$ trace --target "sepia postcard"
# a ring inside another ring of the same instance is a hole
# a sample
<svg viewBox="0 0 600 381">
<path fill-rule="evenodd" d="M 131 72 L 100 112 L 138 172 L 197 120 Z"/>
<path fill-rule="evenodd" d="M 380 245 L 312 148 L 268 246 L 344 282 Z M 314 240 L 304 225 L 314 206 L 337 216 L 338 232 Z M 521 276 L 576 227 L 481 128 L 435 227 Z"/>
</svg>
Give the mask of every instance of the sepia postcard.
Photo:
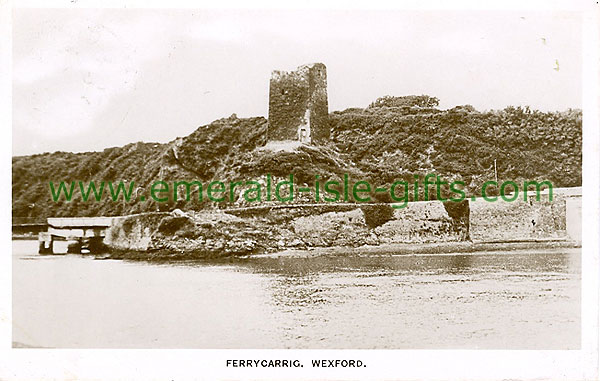
<svg viewBox="0 0 600 381">
<path fill-rule="evenodd" d="M 598 380 L 599 190 L 599 7 L 596 1 L 559 2 L 321 3 L 97 2 L 69 1 L 1 3 L 1 32 L 4 152 L 11 160 L 11 194 L 4 211 L 11 216 L 11 242 L 4 241 L 1 380 L 153 379 L 518 380 Z"/>
</svg>

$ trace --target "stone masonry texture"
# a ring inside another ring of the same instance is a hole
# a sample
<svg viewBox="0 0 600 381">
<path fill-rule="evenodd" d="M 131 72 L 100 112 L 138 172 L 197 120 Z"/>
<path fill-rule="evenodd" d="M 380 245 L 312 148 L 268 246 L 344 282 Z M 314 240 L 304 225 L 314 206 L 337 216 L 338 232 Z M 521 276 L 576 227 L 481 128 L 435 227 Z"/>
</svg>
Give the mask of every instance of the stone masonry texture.
<svg viewBox="0 0 600 381">
<path fill-rule="evenodd" d="M 330 134 L 328 120 L 327 77 L 325 64 L 319 63 L 314 63 L 301 66 L 296 70 L 291 72 L 279 71 L 273 71 L 270 82 L 268 138 L 269 141 L 298 141 L 309 144 L 316 144 L 328 141 Z"/>
</svg>

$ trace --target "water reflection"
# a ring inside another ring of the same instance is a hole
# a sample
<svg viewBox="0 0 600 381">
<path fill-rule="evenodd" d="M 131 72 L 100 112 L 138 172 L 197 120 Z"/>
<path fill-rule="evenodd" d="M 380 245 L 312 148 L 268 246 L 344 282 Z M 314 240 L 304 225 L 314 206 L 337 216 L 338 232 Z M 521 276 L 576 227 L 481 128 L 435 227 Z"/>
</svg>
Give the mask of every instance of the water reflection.
<svg viewBox="0 0 600 381">
<path fill-rule="evenodd" d="M 432 274 L 448 273 L 453 274 L 465 273 L 470 274 L 493 271 L 521 272 L 557 272 L 580 273 L 580 257 L 576 255 L 566 255 L 562 251 L 534 253 L 526 252 L 517 253 L 505 252 L 499 252 L 482 255 L 376 255 L 362 256 L 358 255 L 346 256 L 278 257 L 242 258 L 231 258 L 218 262 L 224 264 L 233 265 L 248 269 L 254 272 L 268 274 L 283 274 L 289 276 L 303 276 L 310 274 L 335 273 L 333 272 L 356 273 L 357 277 L 366 276 L 385 276 L 393 274 L 427 273 Z"/>
<path fill-rule="evenodd" d="M 22 243 L 13 243 L 13 336 L 16 344 L 49 347 L 198 348 L 423 348 L 574 349 L 580 347 L 580 250 L 550 250 L 543 252 L 498 252 L 481 255 L 376 255 L 228 258 L 216 261 L 197 261 L 166 264 L 114 261 L 96 261 L 84 256 L 37 256 L 35 242 L 30 247 Z"/>
<path fill-rule="evenodd" d="M 318 287 L 318 275 L 312 274 L 301 275 L 295 274 L 291 276 L 281 276 L 274 278 L 269 287 L 272 293 L 273 304 L 285 307 L 283 308 L 292 307 L 315 306 L 315 305 L 328 302 L 325 297 L 327 290 L 323 287 Z"/>
<path fill-rule="evenodd" d="M 449 270 L 449 273 L 454 274 L 460 273 L 469 269 L 472 265 L 472 260 L 473 256 L 465 255 L 457 255 L 452 257 L 452 261 L 451 266 Z"/>
</svg>

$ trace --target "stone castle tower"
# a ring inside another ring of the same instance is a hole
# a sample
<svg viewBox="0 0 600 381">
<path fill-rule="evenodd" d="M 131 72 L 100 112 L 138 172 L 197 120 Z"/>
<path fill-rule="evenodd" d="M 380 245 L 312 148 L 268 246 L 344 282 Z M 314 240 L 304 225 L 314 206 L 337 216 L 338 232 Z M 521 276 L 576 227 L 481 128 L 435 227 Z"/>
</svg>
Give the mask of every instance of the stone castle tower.
<svg viewBox="0 0 600 381">
<path fill-rule="evenodd" d="M 326 66 L 320 62 L 301 66 L 294 71 L 289 72 L 273 70 L 270 82 L 268 127 L 268 142 L 280 142 L 293 141 L 306 144 L 313 144 L 327 141 L 330 136 L 328 121 L 328 108 L 327 89 Z"/>
</svg>

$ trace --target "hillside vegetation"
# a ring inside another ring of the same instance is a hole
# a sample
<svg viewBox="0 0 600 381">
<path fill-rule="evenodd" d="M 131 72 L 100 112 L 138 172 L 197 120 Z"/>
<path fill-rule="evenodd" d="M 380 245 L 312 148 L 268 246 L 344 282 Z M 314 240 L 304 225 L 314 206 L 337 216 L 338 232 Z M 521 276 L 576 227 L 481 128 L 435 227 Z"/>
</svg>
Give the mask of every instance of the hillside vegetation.
<svg viewBox="0 0 600 381">
<path fill-rule="evenodd" d="M 468 105 L 446 110 L 437 110 L 438 98 L 424 96 L 412 97 L 382 97 L 364 109 L 354 108 L 331 113 L 329 119 L 332 135 L 331 142 L 327 146 L 313 147 L 304 146 L 292 151 L 276 152 L 262 149 L 266 142 L 267 119 L 261 117 L 240 119 L 234 115 L 200 127 L 187 137 L 179 138 L 168 144 L 136 143 L 99 152 L 79 153 L 58 152 L 12 158 L 12 217 L 24 220 L 39 220 L 51 216 L 69 216 L 120 215 L 150 211 L 180 209 L 198 209 L 232 206 L 224 203 L 216 205 L 205 201 L 157 203 L 148 197 L 148 201 L 114 202 L 107 197 L 100 201 L 82 201 L 78 194 L 69 203 L 65 200 L 52 201 L 48 182 L 95 181 L 136 181 L 136 193 L 148 190 L 154 181 L 197 180 L 206 184 L 212 180 L 233 181 L 258 179 L 269 173 L 276 177 L 285 177 L 293 172 L 297 183 L 311 184 L 318 173 L 323 179 L 339 178 L 348 173 L 354 181 L 369 180 L 375 185 L 389 184 L 397 180 L 414 181 L 414 175 L 437 174 L 449 180 L 461 179 L 466 183 L 467 193 L 476 192 L 485 181 L 495 179 L 493 166 L 496 159 L 499 181 L 550 180 L 556 187 L 581 186 L 582 144 L 581 111 L 542 112 L 519 107 L 508 107 L 503 110 L 480 112 Z M 377 195 L 379 201 L 389 201 L 385 196 Z"/>
</svg>

